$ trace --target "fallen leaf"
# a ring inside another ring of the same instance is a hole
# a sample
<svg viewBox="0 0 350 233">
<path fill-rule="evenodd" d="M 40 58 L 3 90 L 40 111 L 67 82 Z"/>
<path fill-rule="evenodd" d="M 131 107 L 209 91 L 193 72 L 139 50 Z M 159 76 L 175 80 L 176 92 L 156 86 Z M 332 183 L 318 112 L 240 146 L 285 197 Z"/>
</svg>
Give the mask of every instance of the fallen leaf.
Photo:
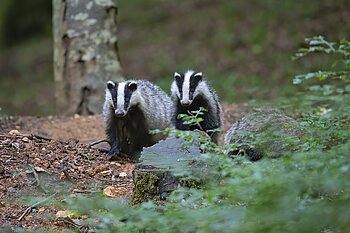
<svg viewBox="0 0 350 233">
<path fill-rule="evenodd" d="M 21 133 L 17 130 L 12 130 L 8 133 L 11 135 L 18 135 Z"/>
<path fill-rule="evenodd" d="M 119 177 L 122 178 L 124 178 L 128 176 L 127 173 L 123 172 L 121 172 L 120 174 L 119 172 Z"/>
<path fill-rule="evenodd" d="M 42 161 L 41 160 L 40 158 L 34 158 L 34 162 L 38 163 Z"/>
<path fill-rule="evenodd" d="M 38 209 L 39 214 L 41 212 L 43 212 L 47 209 L 44 207 L 42 207 Z"/>
<path fill-rule="evenodd" d="M 96 172 L 94 169 L 90 168 L 91 169 L 87 169 L 86 172 L 88 175 L 92 177 L 93 176 L 97 173 Z"/>
<path fill-rule="evenodd" d="M 5 206 L 1 201 L 0 204 L 0 208 L 5 207 Z"/>
<path fill-rule="evenodd" d="M 121 166 L 121 164 L 117 162 L 113 161 L 109 163 L 111 164 L 109 165 L 115 165 L 119 167 Z"/>
<path fill-rule="evenodd" d="M 24 142 L 29 142 L 29 141 L 28 137 L 23 137 L 22 140 Z"/>
<path fill-rule="evenodd" d="M 118 194 L 118 189 L 112 186 L 108 186 L 103 190 L 103 194 L 107 196 L 108 197 L 116 197 Z"/>
<path fill-rule="evenodd" d="M 73 218 L 77 216 L 72 212 L 68 210 L 64 210 L 64 211 L 61 210 L 57 212 L 56 215 L 57 218 L 64 218 L 66 217 Z"/>
</svg>

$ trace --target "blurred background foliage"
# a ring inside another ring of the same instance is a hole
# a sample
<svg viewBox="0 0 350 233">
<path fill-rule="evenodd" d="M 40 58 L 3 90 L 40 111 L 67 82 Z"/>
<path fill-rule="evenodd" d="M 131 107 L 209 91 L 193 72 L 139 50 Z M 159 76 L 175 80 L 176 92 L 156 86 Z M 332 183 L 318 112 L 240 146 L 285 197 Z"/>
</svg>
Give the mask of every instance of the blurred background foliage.
<svg viewBox="0 0 350 233">
<path fill-rule="evenodd" d="M 121 62 L 127 78 L 148 79 L 157 83 L 168 92 L 174 71 L 182 71 L 189 68 L 203 70 L 223 101 L 227 103 L 238 102 L 245 102 L 255 99 L 271 100 L 277 97 L 285 97 L 294 95 L 298 87 L 292 85 L 291 81 L 295 74 L 308 70 L 322 69 L 322 65 L 328 62 L 328 57 L 312 57 L 306 62 L 292 62 L 291 57 L 304 43 L 304 38 L 319 35 L 334 41 L 340 38 L 349 37 L 350 14 L 347 0 L 315 0 L 305 1 L 283 0 L 250 1 L 228 0 L 193 0 L 183 1 L 161 0 L 119 0 L 118 31 Z M 53 56 L 51 16 L 51 1 L 47 0 L 22 1 L 18 0 L 0 0 L 0 115 L 43 115 L 54 114 L 53 77 Z"/>
</svg>

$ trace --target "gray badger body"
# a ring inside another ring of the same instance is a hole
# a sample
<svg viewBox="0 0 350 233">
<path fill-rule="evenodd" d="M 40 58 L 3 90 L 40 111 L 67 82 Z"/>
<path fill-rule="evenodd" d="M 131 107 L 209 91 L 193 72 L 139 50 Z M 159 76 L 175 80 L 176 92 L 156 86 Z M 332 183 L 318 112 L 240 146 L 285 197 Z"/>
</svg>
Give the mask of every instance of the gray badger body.
<svg viewBox="0 0 350 233">
<path fill-rule="evenodd" d="M 154 144 L 165 136 L 159 134 L 153 135 L 149 134 L 149 130 L 156 129 L 164 129 L 171 126 L 171 118 L 173 109 L 171 100 L 169 96 L 157 86 L 147 81 L 141 80 L 130 80 L 117 83 L 112 81 L 108 81 L 105 96 L 105 100 L 103 108 L 103 114 L 106 127 L 106 134 L 111 146 L 111 148 L 108 154 L 108 158 L 112 159 L 120 155 L 125 154 L 132 157 L 141 151 L 143 147 L 150 146 Z"/>
<path fill-rule="evenodd" d="M 212 90 L 204 78 L 202 72 L 196 72 L 192 70 L 189 70 L 184 73 L 179 73 L 175 72 L 174 76 L 174 80 L 171 86 L 171 96 L 174 103 L 175 110 L 172 119 L 176 129 L 185 130 L 193 130 L 197 129 L 206 131 L 216 129 L 220 129 L 223 123 L 223 114 L 219 99 L 214 90 Z M 207 110 L 207 112 L 200 116 L 204 120 L 198 124 L 201 126 L 195 125 L 190 126 L 182 123 L 182 120 L 177 118 L 178 114 L 187 114 L 192 111 L 199 110 L 201 106 Z M 211 136 L 212 140 L 217 143 L 218 133 L 213 133 Z"/>
</svg>

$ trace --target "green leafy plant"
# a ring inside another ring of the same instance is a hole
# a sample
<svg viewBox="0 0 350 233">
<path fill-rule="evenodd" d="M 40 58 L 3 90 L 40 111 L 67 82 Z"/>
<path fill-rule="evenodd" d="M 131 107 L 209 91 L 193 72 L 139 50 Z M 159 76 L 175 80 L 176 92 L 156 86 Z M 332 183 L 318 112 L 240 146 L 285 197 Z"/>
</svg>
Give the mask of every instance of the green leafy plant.
<svg viewBox="0 0 350 233">
<path fill-rule="evenodd" d="M 231 158 L 222 153 L 225 148 L 212 145 L 209 137 L 200 137 L 198 132 L 184 131 L 178 131 L 171 129 L 159 133 L 164 133 L 182 138 L 191 143 L 201 143 L 206 152 L 198 159 L 211 166 L 203 170 L 201 179 L 205 181 L 199 188 L 193 187 L 183 187 L 173 192 L 164 205 L 157 205 L 150 201 L 143 203 L 139 206 L 130 206 L 126 200 L 114 199 L 114 200 L 98 197 L 94 199 L 81 197 L 68 201 L 70 206 L 81 213 L 88 215 L 90 222 L 95 223 L 96 232 L 348 232 L 350 228 L 350 185 L 348 181 L 350 174 L 350 111 L 349 94 L 345 92 L 340 95 L 333 93 L 326 96 L 329 101 L 326 105 L 321 102 L 316 103 L 310 110 L 298 109 L 302 114 L 299 118 L 302 127 L 310 132 L 299 141 L 293 141 L 293 146 L 283 157 L 276 159 L 263 159 L 253 163 L 243 156 L 238 156 Z M 319 42 L 312 42 L 312 46 L 319 46 L 309 51 L 327 52 L 332 53 L 332 49 L 321 38 L 317 37 Z M 199 111 L 182 117 L 189 124 L 198 124 L 201 120 Z M 262 133 L 251 141 L 242 143 L 251 143 L 266 142 L 268 136 L 281 140 L 278 135 L 266 135 Z M 340 77 L 326 76 L 322 79 L 323 85 L 331 85 L 333 80 Z M 310 96 L 305 93 L 298 96 L 302 102 Z M 303 82 L 308 79 L 296 76 Z M 230 145 L 235 149 L 241 145 Z M 338 49 L 337 44 L 329 44 Z M 327 71 L 321 71 L 325 74 L 332 74 Z M 339 80 L 346 81 L 348 76 Z M 301 50 L 306 56 L 307 50 Z M 338 95 L 336 99 L 331 97 Z"/>
<path fill-rule="evenodd" d="M 342 39 L 338 42 L 330 42 L 326 40 L 323 36 L 317 36 L 305 39 L 306 43 L 308 43 L 308 47 L 299 49 L 298 53 L 291 58 L 294 60 L 304 57 L 312 53 L 316 53 L 335 54 L 340 56 L 341 58 L 333 62 L 329 70 L 325 70 L 307 73 L 298 75 L 294 77 L 293 84 L 299 84 L 310 79 L 317 79 L 321 81 L 332 79 L 337 79 L 349 82 L 350 74 L 350 43 L 347 39 Z"/>
</svg>

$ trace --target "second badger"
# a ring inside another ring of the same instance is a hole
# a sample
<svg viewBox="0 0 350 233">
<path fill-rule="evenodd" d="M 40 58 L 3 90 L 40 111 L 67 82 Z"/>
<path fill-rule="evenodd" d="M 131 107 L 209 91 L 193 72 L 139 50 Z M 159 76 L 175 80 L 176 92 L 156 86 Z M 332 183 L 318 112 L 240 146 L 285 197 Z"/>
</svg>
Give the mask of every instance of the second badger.
<svg viewBox="0 0 350 233">
<path fill-rule="evenodd" d="M 111 148 L 108 154 L 108 158 L 111 159 L 123 154 L 134 156 L 146 146 L 151 146 L 164 137 L 159 134 L 153 135 L 149 134 L 149 130 L 156 129 L 164 129 L 171 126 L 171 120 L 173 105 L 169 96 L 157 86 L 147 81 L 140 80 L 134 81 L 130 80 L 118 83 L 108 80 L 107 85 L 103 110 L 103 114 L 106 127 L 107 138 L 111 144 Z"/>
<path fill-rule="evenodd" d="M 196 72 L 192 70 L 189 70 L 184 73 L 179 73 L 175 72 L 174 76 L 174 80 L 171 86 L 171 93 L 174 104 L 175 110 L 172 118 L 176 128 L 182 130 L 193 130 L 197 129 L 207 131 L 221 128 L 223 116 L 222 108 L 217 95 L 209 86 L 203 76 L 202 72 Z M 196 125 L 191 126 L 183 124 L 182 120 L 177 118 L 178 114 L 187 114 L 192 111 L 199 110 L 201 106 L 207 110 L 202 117 L 203 121 L 199 123 L 200 127 Z M 218 133 L 215 133 L 210 136 L 214 142 L 217 143 L 218 137 Z"/>
</svg>

